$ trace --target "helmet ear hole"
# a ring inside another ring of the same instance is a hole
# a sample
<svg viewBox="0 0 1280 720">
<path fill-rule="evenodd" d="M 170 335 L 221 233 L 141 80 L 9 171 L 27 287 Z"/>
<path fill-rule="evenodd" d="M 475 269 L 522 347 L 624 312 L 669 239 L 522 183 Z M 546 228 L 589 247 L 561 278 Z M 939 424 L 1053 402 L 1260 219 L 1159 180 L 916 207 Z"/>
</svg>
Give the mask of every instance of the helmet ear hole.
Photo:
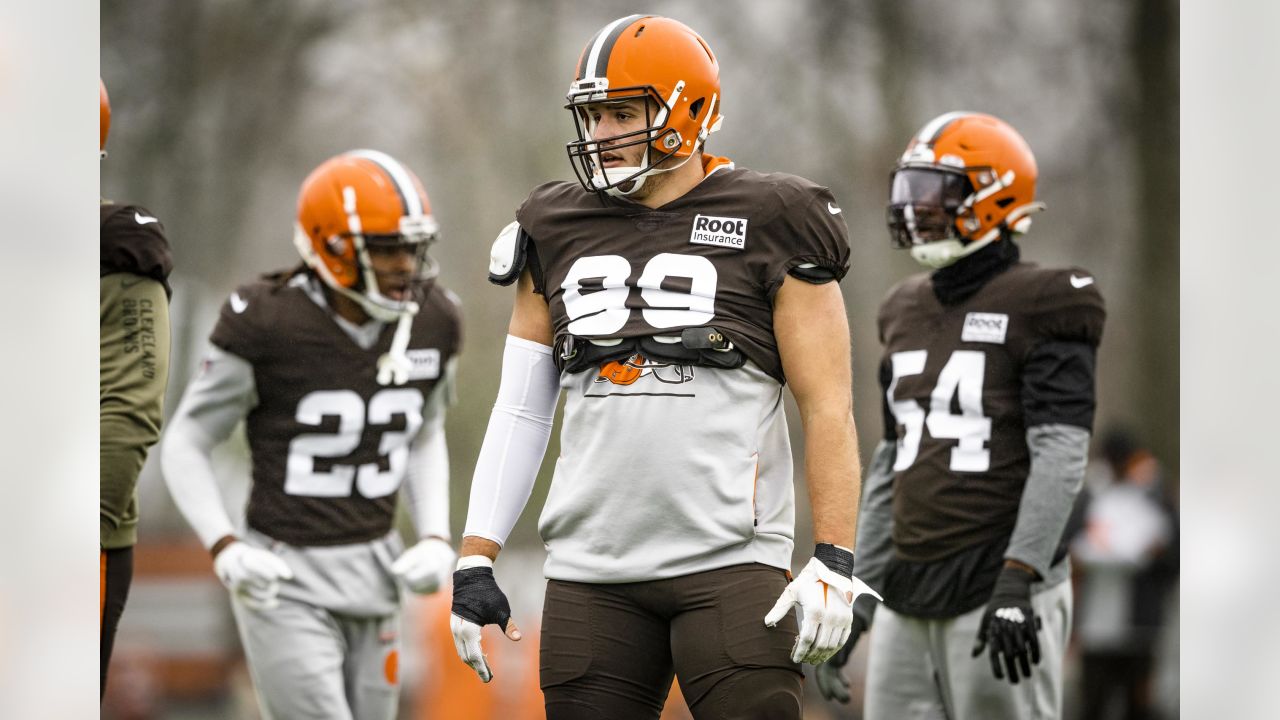
<svg viewBox="0 0 1280 720">
<path fill-rule="evenodd" d="M 696 119 L 705 102 L 705 97 L 699 98 L 691 103 L 689 109 L 689 115 L 691 119 Z"/>
<path fill-rule="evenodd" d="M 1016 199 L 1009 197 L 1005 198 L 1002 198 L 996 201 L 996 205 L 1002 209 L 1007 207 L 1013 203 Z"/>
</svg>

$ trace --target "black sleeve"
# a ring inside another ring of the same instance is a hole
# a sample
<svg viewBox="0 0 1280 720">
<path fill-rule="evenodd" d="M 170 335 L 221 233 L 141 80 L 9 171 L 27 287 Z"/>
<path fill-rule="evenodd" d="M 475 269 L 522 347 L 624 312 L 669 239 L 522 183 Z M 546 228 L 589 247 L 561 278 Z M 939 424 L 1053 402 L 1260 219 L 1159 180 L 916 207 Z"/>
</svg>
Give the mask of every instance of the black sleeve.
<svg viewBox="0 0 1280 720">
<path fill-rule="evenodd" d="M 132 205 L 102 205 L 100 215 L 100 277 L 120 271 L 154 279 L 164 287 L 167 296 L 172 296 L 172 290 L 167 281 L 174 266 L 170 248 L 162 223 L 143 207 Z"/>
<path fill-rule="evenodd" d="M 799 191 L 789 191 L 783 196 L 786 204 L 779 221 L 788 242 L 785 252 L 779 254 L 780 265 L 771 269 L 767 287 L 770 297 L 778 290 L 786 273 L 810 283 L 819 284 L 843 279 L 849 269 L 850 249 L 847 228 L 840 210 L 828 188 L 810 185 Z"/>
<path fill-rule="evenodd" d="M 1055 340 L 1045 340 L 1032 349 L 1025 362 L 1022 374 L 1022 397 L 1026 427 L 1030 428 L 1041 424 L 1065 424 L 1092 430 L 1095 407 L 1096 346 L 1086 342 Z"/>
<path fill-rule="evenodd" d="M 264 332 L 260 329 L 263 299 L 253 286 L 240 286 L 221 306 L 219 317 L 209 337 L 210 343 L 251 363 L 256 363 L 259 359 L 259 352 L 264 346 Z M 265 326 L 270 327 L 269 321 Z"/>
</svg>

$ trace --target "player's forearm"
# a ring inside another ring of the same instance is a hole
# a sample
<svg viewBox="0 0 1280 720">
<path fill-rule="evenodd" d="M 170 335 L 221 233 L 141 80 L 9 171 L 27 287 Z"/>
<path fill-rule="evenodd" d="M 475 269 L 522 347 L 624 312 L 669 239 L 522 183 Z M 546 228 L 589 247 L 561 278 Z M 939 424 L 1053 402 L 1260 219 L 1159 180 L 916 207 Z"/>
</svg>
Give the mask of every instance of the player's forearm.
<svg viewBox="0 0 1280 720">
<path fill-rule="evenodd" d="M 224 507 L 211 460 L 212 444 L 199 437 L 199 430 L 178 416 L 171 424 L 160 452 L 163 475 L 174 502 L 206 548 L 212 548 L 219 539 L 234 533 L 234 526 Z"/>
<path fill-rule="evenodd" d="M 1084 477 L 1090 433 L 1083 428 L 1061 424 L 1030 427 L 1027 432 L 1027 441 L 1031 456 L 1030 470 L 1020 503 L 1017 521 L 1005 556 L 1006 560 L 1023 563 L 1041 576 L 1046 576 Z"/>
<path fill-rule="evenodd" d="M 145 461 L 148 449 L 156 440 L 159 434 L 158 419 L 153 422 L 134 413 L 104 411 L 100 416 L 100 509 L 103 517 L 117 527 L 133 497 L 138 476 Z"/>
<path fill-rule="evenodd" d="M 420 435 L 411 448 L 405 487 L 405 497 L 407 508 L 419 538 L 436 537 L 451 541 L 449 501 L 450 473 L 447 444 L 443 426 L 443 417 L 429 418 Z"/>
<path fill-rule="evenodd" d="M 847 406 L 842 409 L 837 405 L 802 412 L 805 440 L 805 457 L 806 477 L 813 514 L 814 540 L 819 543 L 829 543 L 852 549 L 855 543 L 858 505 L 860 490 L 860 466 L 854 422 Z"/>
<path fill-rule="evenodd" d="M 549 346 L 508 335 L 503 361 L 502 379 L 473 476 L 464 535 L 487 540 L 498 546 L 505 542 L 529 498 L 550 437 L 555 409 L 559 394 L 559 378 Z"/>
<path fill-rule="evenodd" d="M 478 555 L 487 557 L 491 560 L 496 560 L 501 550 L 501 545 L 489 539 L 475 536 L 465 536 L 459 551 L 459 556 L 464 557 Z"/>
<path fill-rule="evenodd" d="M 880 440 L 866 469 L 859 502 L 855 564 L 860 578 L 875 590 L 882 591 L 885 569 L 892 556 L 892 503 L 894 474 L 892 468 L 896 455 L 896 444 L 890 440 Z M 855 612 L 862 612 L 866 621 L 870 623 L 875 606 L 868 604 L 855 605 Z"/>
</svg>

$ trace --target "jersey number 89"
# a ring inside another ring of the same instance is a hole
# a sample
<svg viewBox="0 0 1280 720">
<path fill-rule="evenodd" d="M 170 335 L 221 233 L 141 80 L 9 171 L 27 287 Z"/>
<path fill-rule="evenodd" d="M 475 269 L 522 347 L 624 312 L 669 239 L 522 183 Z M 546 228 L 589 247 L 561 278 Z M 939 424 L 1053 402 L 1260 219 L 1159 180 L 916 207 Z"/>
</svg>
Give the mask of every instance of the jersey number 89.
<svg viewBox="0 0 1280 720">
<path fill-rule="evenodd" d="M 713 317 L 718 274 L 712 262 L 704 256 L 660 253 L 647 262 L 636 284 L 641 290 L 641 297 L 648 306 L 641 310 L 643 318 L 649 325 L 659 329 L 707 324 Z M 566 313 L 570 319 L 568 332 L 575 335 L 590 336 L 610 335 L 622 329 L 630 318 L 633 310 L 625 305 L 631 289 L 626 283 L 632 272 L 631 263 L 619 254 L 579 257 L 570 268 L 561 286 L 565 291 L 563 298 Z M 691 283 L 689 293 L 662 288 L 663 281 L 671 277 L 688 278 Z M 582 280 L 598 279 L 601 289 L 583 294 Z"/>
</svg>

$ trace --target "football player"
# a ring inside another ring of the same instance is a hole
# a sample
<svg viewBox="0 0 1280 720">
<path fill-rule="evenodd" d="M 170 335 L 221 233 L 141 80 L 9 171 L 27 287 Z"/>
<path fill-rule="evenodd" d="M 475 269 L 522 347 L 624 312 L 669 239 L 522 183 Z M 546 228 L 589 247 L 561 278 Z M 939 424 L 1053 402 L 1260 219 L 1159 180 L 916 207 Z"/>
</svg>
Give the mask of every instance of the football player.
<svg viewBox="0 0 1280 720">
<path fill-rule="evenodd" d="M 559 459 L 540 521 L 548 578 L 541 632 L 541 681 L 548 718 L 658 718 L 675 675 L 695 717 L 801 717 L 801 663 L 820 663 L 843 644 L 851 619 L 850 605 L 862 586 L 852 573 L 859 468 L 850 394 L 850 338 L 839 282 L 847 270 L 850 251 L 841 209 L 827 189 L 796 176 L 753 172 L 704 151 L 704 143 L 720 126 L 722 100 L 717 59 L 701 36 L 672 18 L 632 15 L 608 23 L 586 44 L 575 69 L 567 104 L 579 136 L 566 147 L 579 181 L 553 182 L 535 188 L 493 246 L 490 280 L 517 286 L 498 396 L 477 464 L 454 590 L 451 624 L 459 656 L 487 682 L 493 677 L 480 645 L 481 627 L 495 623 L 514 641 L 521 637 L 491 567 L 526 502 L 547 444 L 560 391 L 567 393 Z M 816 548 L 794 582 L 789 582 L 794 532 L 792 457 L 783 405 L 783 386 L 788 383 L 800 409 Z"/>
<path fill-rule="evenodd" d="M 395 717 L 398 700 L 398 581 L 418 593 L 433 593 L 447 581 L 454 562 L 448 524 L 448 463 L 443 426 L 462 329 L 456 298 L 439 283 L 428 250 L 439 232 L 422 184 L 408 168 L 382 152 L 359 149 L 322 162 L 301 184 L 294 241 L 305 262 L 297 269 L 273 274 L 236 289 L 225 303 L 210 338 L 212 347 L 171 421 L 162 450 L 163 471 L 174 500 L 212 555 L 216 574 L 231 592 L 232 606 L 264 716 L 280 718 L 386 719 Z M 252 482 L 244 529 L 236 529 L 223 506 L 210 454 L 243 419 L 252 461 Z M 393 525 L 397 492 L 402 487 L 419 540 L 406 551 Z"/>
<path fill-rule="evenodd" d="M 933 271 L 912 276 L 891 289 L 878 314 L 885 432 L 870 462 L 858 533 L 858 562 L 869 583 L 884 593 L 870 642 L 865 710 L 867 718 L 946 717 L 958 720 L 1061 716 L 1063 657 L 1070 630 L 1072 602 L 1064 529 L 1083 476 L 1094 412 L 1095 358 L 1106 315 L 1093 274 L 1078 268 L 1051 269 L 1020 261 L 1015 235 L 1028 231 L 1032 214 L 1044 206 L 1035 200 L 1037 165 L 1028 144 L 1012 127 L 991 115 L 953 111 L 931 120 L 911 141 L 891 176 L 888 222 L 892 242 Z M 860 634 L 870 626 L 874 608 L 857 605 L 849 643 L 816 674 L 823 695 L 847 702 L 849 692 L 840 671 Z"/>
<path fill-rule="evenodd" d="M 117 627 L 130 589 L 138 516 L 136 483 L 150 448 L 159 438 L 163 417 L 163 398 L 169 370 L 170 330 L 168 302 L 171 292 L 167 279 L 174 264 L 162 224 L 151 212 L 139 206 L 100 199 L 100 695 L 105 692 L 106 677 Z M 100 78 L 100 156 L 104 158 L 111 115 L 108 93 Z"/>
</svg>

